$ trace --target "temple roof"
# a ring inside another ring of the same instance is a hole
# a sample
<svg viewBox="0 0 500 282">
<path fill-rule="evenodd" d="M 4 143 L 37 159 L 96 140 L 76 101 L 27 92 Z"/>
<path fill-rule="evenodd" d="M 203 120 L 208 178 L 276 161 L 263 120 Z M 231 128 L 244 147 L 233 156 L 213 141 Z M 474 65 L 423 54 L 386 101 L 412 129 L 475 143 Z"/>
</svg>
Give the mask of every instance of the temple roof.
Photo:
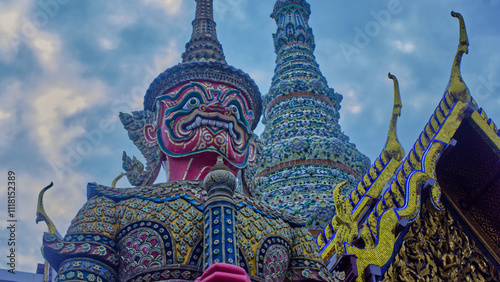
<svg viewBox="0 0 500 282">
<path fill-rule="evenodd" d="M 324 259 L 331 271 L 336 270 L 340 261 L 347 256 L 356 256 L 355 265 L 361 278 L 366 276 L 370 265 L 377 265 L 386 270 L 393 262 L 394 256 L 401 246 L 401 242 L 397 242 L 399 234 L 414 224 L 420 217 L 423 204 L 426 200 L 431 208 L 440 211 L 445 204 L 451 207 L 450 211 L 457 215 L 455 219 L 463 223 L 472 231 L 467 234 L 468 240 L 477 240 L 485 257 L 489 258 L 494 265 L 499 265 L 500 235 L 500 211 L 498 207 L 500 187 L 500 132 L 497 127 L 478 106 L 461 76 L 460 69 L 462 56 L 467 53 L 469 44 L 463 18 L 460 14 L 452 12 L 452 16 L 459 19 L 460 37 L 447 88 L 437 107 L 407 155 L 403 159 L 399 158 L 399 154 L 391 155 L 386 147 L 353 192 L 344 200 L 353 208 L 346 221 L 340 223 L 334 218 L 317 239 Z M 433 221 L 431 228 L 439 229 L 440 222 Z M 462 265 L 472 262 L 463 260 L 461 268 L 466 268 Z"/>
</svg>

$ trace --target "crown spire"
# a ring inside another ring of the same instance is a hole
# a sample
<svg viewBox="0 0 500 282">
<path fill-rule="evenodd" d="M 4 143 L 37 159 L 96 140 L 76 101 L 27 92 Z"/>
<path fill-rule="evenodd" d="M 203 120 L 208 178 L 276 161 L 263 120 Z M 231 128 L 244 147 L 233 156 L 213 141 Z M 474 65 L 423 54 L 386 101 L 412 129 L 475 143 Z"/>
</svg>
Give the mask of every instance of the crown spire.
<svg viewBox="0 0 500 282">
<path fill-rule="evenodd" d="M 196 0 L 196 9 L 195 18 L 192 23 L 193 29 L 192 35 L 190 40 L 186 45 L 186 49 L 182 56 L 183 63 L 202 61 L 217 62 L 224 64 L 226 64 L 224 53 L 221 45 L 217 38 L 216 29 L 216 24 L 213 19 L 213 0 Z"/>
</svg>

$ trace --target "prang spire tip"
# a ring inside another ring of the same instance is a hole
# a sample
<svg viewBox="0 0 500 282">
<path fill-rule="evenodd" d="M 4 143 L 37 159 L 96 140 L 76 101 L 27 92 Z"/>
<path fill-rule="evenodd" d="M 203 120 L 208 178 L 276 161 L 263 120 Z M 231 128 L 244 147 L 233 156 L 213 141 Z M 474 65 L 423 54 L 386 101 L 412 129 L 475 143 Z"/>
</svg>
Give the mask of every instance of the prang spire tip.
<svg viewBox="0 0 500 282">
<path fill-rule="evenodd" d="M 183 63 L 198 62 L 216 62 L 226 64 L 224 53 L 221 45 L 217 38 L 216 29 L 216 24 L 213 19 L 213 0 L 196 0 L 196 9 L 195 18 L 192 23 L 193 30 L 190 41 L 186 44 L 185 51 L 182 56 Z"/>
</svg>

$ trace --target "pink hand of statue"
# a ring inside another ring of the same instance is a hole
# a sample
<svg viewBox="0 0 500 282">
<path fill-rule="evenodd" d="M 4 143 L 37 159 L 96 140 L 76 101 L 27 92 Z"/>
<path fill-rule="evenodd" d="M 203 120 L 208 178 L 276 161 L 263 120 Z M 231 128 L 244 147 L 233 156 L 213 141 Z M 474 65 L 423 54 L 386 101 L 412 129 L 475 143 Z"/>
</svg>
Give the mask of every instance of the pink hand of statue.
<svg viewBox="0 0 500 282">
<path fill-rule="evenodd" d="M 202 275 L 202 276 L 196 279 L 195 282 L 226 282 L 224 281 L 233 282 L 251 282 L 249 277 L 243 268 L 234 265 L 222 263 L 218 263 L 209 267 Z"/>
</svg>

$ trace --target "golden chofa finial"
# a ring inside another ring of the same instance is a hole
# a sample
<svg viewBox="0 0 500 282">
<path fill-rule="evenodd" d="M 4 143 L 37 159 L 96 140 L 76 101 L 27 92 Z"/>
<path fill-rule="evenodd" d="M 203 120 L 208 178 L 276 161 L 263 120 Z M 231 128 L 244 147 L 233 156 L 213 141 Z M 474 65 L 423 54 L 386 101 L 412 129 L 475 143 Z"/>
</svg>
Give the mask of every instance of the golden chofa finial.
<svg viewBox="0 0 500 282">
<path fill-rule="evenodd" d="M 115 188 L 117 181 L 121 179 L 124 175 L 123 171 L 122 173 L 119 173 L 121 174 L 117 176 L 112 182 L 111 187 L 114 188 Z"/>
<path fill-rule="evenodd" d="M 459 19 L 460 31 L 459 45 L 458 46 L 457 51 L 452 68 L 450 78 L 448 85 L 447 90 L 455 99 L 465 103 L 469 102 L 471 97 L 469 90 L 466 85 L 463 81 L 461 75 L 460 67 L 463 54 L 467 54 L 469 45 L 468 38 L 466 31 L 464 20 L 461 14 L 452 11 L 451 15 Z"/>
<path fill-rule="evenodd" d="M 46 222 L 46 223 L 48 227 L 48 233 L 53 234 L 57 234 L 57 230 L 55 226 L 46 213 L 44 208 L 43 201 L 43 196 L 45 192 L 53 186 L 53 182 L 51 182 L 51 183 L 40 191 L 38 198 L 37 210 L 36 215 L 36 222 L 38 225 L 38 222 L 42 221 Z"/>
<path fill-rule="evenodd" d="M 390 73 L 388 73 L 388 77 L 393 80 L 394 84 L 394 102 L 392 114 L 386 143 L 384 147 L 384 151 L 388 154 L 389 158 L 392 158 L 398 161 L 400 161 L 404 158 L 405 152 L 397 137 L 397 119 L 401 114 L 402 103 L 400 94 L 398 81 L 396 77 Z"/>
</svg>

